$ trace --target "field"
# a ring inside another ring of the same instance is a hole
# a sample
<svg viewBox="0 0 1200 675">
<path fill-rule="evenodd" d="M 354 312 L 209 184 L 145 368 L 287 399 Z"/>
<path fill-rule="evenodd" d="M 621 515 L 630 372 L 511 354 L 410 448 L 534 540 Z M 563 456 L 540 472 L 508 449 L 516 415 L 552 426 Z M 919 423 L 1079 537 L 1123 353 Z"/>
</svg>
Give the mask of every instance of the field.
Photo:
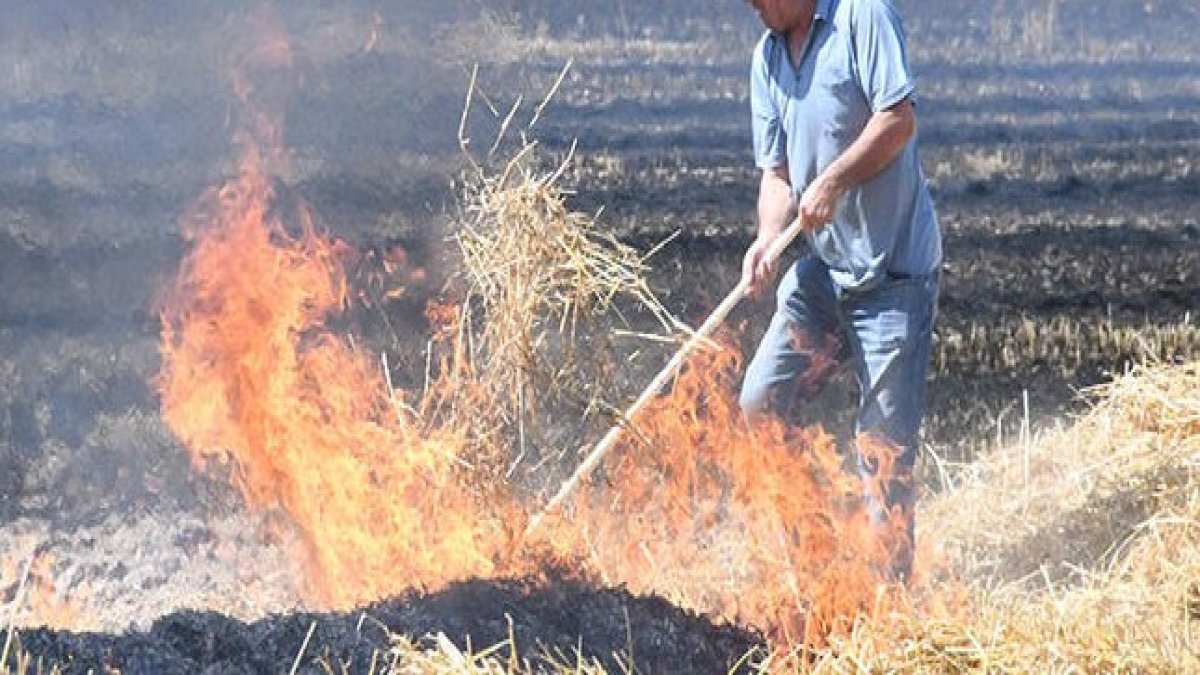
<svg viewBox="0 0 1200 675">
<path fill-rule="evenodd" d="M 135 627 L 146 659 L 127 670 L 152 673 L 172 645 L 206 634 L 211 646 L 192 653 L 193 664 L 214 662 L 212 640 L 264 668 L 292 659 L 311 620 L 322 617 L 317 639 L 369 661 L 358 612 L 326 613 L 303 592 L 305 572 L 278 526 L 280 511 L 248 509 L 227 477 L 237 469 L 201 472 L 162 414 L 159 393 L 165 298 L 192 243 L 182 233 L 203 194 L 238 172 L 235 132 L 259 121 L 238 104 L 236 73 L 255 67 L 253 96 L 279 121 L 284 156 L 273 179 L 284 212 L 305 201 L 321 229 L 362 253 L 359 271 L 370 276 L 374 253 L 404 249 L 405 293 L 391 296 L 371 286 L 332 327 L 368 353 L 388 352 L 394 386 L 417 391 L 427 377 L 427 301 L 455 288 L 453 231 L 463 216 L 464 138 L 474 156 L 511 157 L 527 132 L 550 171 L 562 162 L 566 204 L 640 252 L 662 245 L 647 262 L 649 284 L 667 310 L 695 326 L 733 286 L 751 236 L 756 173 L 749 152 L 746 60 L 761 27 L 742 3 L 507 2 L 294 3 L 250 10 L 239 3 L 133 3 L 121 9 L 56 0 L 6 9 L 0 55 L 0 300 L 0 600 L 12 604 L 22 626 L 117 633 Z M 1200 55 L 1193 35 L 1200 11 L 1191 1 L 914 2 L 901 1 L 918 81 L 921 155 L 943 225 L 946 257 L 921 475 L 931 500 L 1000 451 L 1065 426 L 1088 405 L 1077 393 L 1143 362 L 1185 363 L 1200 358 Z M 481 605 L 517 613 L 516 644 L 570 650 L 586 625 L 596 659 L 624 649 L 658 673 L 693 643 L 696 669 L 739 656 L 760 640 L 748 626 L 714 624 L 670 603 L 572 579 L 531 590 L 516 582 L 483 579 L 376 606 L 371 615 L 410 635 L 471 633 L 477 648 L 510 638 L 503 613 L 468 620 Z M 618 340 L 626 357 L 604 397 L 618 407 L 632 399 L 670 353 L 668 344 Z M 845 436 L 855 391 L 843 376 L 810 409 L 811 421 Z M 543 496 L 572 464 L 544 448 L 546 463 L 518 459 L 515 484 Z M 770 313 L 760 301 L 737 309 L 728 339 L 750 350 Z M 25 648 L 65 660 L 76 633 L 29 632 Z M 17 608 L 22 566 L 31 560 L 38 602 Z M 653 331 L 652 317 L 634 312 L 629 332 Z M 461 115 L 475 66 L 479 76 L 466 125 Z M 519 96 L 518 124 L 497 136 Z M 289 44 L 286 63 L 268 58 L 281 40 Z M 538 105 L 565 69 L 566 75 L 543 110 Z M 590 619 L 570 616 L 571 606 L 587 606 Z M 562 431 L 573 442 L 593 430 Z"/>
</svg>

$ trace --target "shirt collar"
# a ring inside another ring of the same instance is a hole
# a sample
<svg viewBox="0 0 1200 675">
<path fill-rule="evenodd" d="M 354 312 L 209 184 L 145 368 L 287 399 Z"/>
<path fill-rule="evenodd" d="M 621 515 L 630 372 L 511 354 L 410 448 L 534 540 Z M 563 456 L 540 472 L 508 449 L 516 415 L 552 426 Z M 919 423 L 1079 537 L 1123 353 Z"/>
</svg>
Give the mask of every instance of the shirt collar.
<svg viewBox="0 0 1200 675">
<path fill-rule="evenodd" d="M 821 20 L 822 22 L 831 18 L 835 3 L 835 0 L 818 0 L 814 16 L 814 21 Z"/>
<path fill-rule="evenodd" d="M 836 9 L 839 0 L 817 0 L 817 4 L 814 13 L 814 27 L 818 22 L 825 23 L 832 19 L 833 14 Z M 784 34 L 779 32 L 772 31 L 772 35 L 780 39 L 784 38 Z"/>
</svg>

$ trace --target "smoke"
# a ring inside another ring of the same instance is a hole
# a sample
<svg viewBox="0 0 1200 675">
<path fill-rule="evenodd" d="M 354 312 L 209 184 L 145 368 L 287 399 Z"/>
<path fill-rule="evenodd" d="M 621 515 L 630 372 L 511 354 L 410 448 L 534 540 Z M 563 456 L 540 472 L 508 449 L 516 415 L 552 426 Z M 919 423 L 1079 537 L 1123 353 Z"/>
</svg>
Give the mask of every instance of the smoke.
<svg viewBox="0 0 1200 675">
<path fill-rule="evenodd" d="M 454 26 L 481 11 L 467 2 L 434 3 L 430 1 L 325 3 L 310 1 L 280 3 L 186 2 L 81 3 L 57 0 L 6 8 L 0 39 L 0 82 L 8 101 L 0 113 L 11 139 L 34 151 L 34 163 L 4 169 L 13 178 L 44 178 L 57 186 L 99 192 L 131 184 L 152 184 L 177 196 L 194 194 L 226 156 L 232 88 L 229 76 L 261 47 L 263 16 L 270 13 L 289 36 L 297 55 L 289 89 L 295 106 L 288 126 L 289 146 L 314 161 L 343 165 L 364 161 L 379 164 L 384 153 L 443 151 L 454 147 L 452 125 L 466 80 L 461 61 L 469 55 L 445 47 L 454 40 Z M 48 154 L 69 144 L 73 160 L 56 162 Z"/>
</svg>

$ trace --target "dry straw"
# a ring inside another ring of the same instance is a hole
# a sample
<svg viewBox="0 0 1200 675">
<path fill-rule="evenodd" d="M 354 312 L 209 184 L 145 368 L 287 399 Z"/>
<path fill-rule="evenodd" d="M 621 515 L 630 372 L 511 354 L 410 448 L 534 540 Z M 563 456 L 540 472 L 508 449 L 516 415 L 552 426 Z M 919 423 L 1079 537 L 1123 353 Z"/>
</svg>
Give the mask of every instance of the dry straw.
<svg viewBox="0 0 1200 675">
<path fill-rule="evenodd" d="M 952 490 L 927 501 L 920 510 L 920 539 L 941 551 L 938 566 L 904 593 L 888 595 L 821 649 L 782 647 L 764 660 L 743 663 L 763 672 L 1050 672 L 1198 672 L 1200 640 L 1200 497 L 1195 474 L 1200 461 L 1200 361 L 1181 365 L 1149 364 L 1092 391 L 1094 406 L 1069 427 L 1033 435 L 1027 446 L 1007 449 L 957 471 Z M 396 652 L 414 664 L 464 663 L 444 644 L 419 647 L 410 642 Z M 487 672 L 532 673 L 529 663 L 495 659 Z M 541 672 L 582 672 L 571 662 Z M 585 672 L 602 672 L 594 664 Z"/>
<path fill-rule="evenodd" d="M 465 271 L 471 284 L 471 296 L 483 312 L 480 331 L 479 364 L 498 388 L 512 396 L 527 391 L 536 376 L 548 374 L 557 383 L 564 374 L 540 358 L 552 336 L 562 338 L 563 364 L 575 359 L 573 339 L 580 321 L 615 308 L 614 300 L 621 296 L 633 297 L 660 317 L 668 328 L 667 317 L 643 279 L 644 258 L 599 229 L 591 218 L 567 209 L 561 192 L 547 176 L 538 176 L 530 167 L 530 153 L 523 153 L 497 178 L 483 178 L 468 192 L 467 219 L 456 237 L 462 251 Z"/>
<path fill-rule="evenodd" d="M 478 91 L 477 71 L 473 71 L 460 128 L 460 143 L 470 168 L 463 181 L 462 210 L 454 237 L 460 249 L 468 296 L 458 316 L 456 380 L 441 391 L 472 398 L 469 404 L 456 409 L 469 412 L 486 445 L 503 444 L 502 438 L 518 437 L 523 450 L 526 435 L 562 426 L 564 406 L 584 414 L 611 407 L 596 399 L 606 390 L 601 355 L 607 351 L 577 339 L 586 325 L 588 336 L 612 337 L 595 327 L 600 318 L 625 323 L 622 310 L 650 313 L 664 334 L 677 326 L 645 281 L 647 255 L 620 242 L 591 216 L 570 209 L 559 183 L 573 162 L 574 145 L 558 163 L 550 164 L 526 134 L 545 113 L 548 103 L 569 72 L 568 63 L 535 109 L 528 124 L 516 124 L 522 97 L 503 113 Z M 499 126 L 495 140 L 484 158 L 472 156 L 467 132 L 472 100 L 482 96 Z M 497 149 L 504 147 L 507 133 L 516 126 L 523 131 L 514 151 L 508 159 L 497 160 Z"/>
<path fill-rule="evenodd" d="M 607 672 L 599 663 L 578 653 L 569 655 L 543 650 L 535 662 L 518 656 L 518 646 L 510 626 L 510 634 L 508 640 L 478 651 L 460 648 L 443 634 L 439 633 L 419 642 L 403 636 L 393 636 L 393 646 L 379 659 L 381 667 L 371 673 L 390 673 L 420 675 L 512 675 L 530 673 L 555 673 L 559 675 L 602 675 Z"/>
<path fill-rule="evenodd" d="M 973 466 L 956 491 L 930 502 L 922 512 L 923 537 L 943 544 L 948 563 L 964 580 L 965 610 L 927 609 L 901 619 L 870 624 L 849 639 L 839 652 L 872 647 L 865 652 L 873 666 L 902 669 L 937 666 L 953 670 L 1065 672 L 1178 672 L 1198 669 L 1195 621 L 1200 613 L 1200 500 L 1194 475 L 1200 458 L 1200 362 L 1183 365 L 1148 364 L 1091 392 L 1098 402 L 1070 428 L 1042 435 L 1030 447 L 1031 482 L 1024 484 L 1020 447 L 999 453 Z M 895 640 L 882 640 L 866 635 L 874 630 Z M 845 664 L 841 653 L 829 661 Z"/>
<path fill-rule="evenodd" d="M 1032 368 L 1052 366 L 1068 377 L 1078 369 L 1100 363 L 1120 363 L 1127 360 L 1137 361 L 1158 360 L 1185 361 L 1200 358 L 1200 324 L 1190 317 L 1176 323 L 1133 325 L 1120 324 L 1110 319 L 1080 322 L 1076 316 L 1063 315 L 1044 322 L 1029 317 L 1005 318 L 992 323 L 974 322 L 960 329 L 944 328 L 934 356 L 935 367 L 940 372 L 1021 372 Z"/>
</svg>

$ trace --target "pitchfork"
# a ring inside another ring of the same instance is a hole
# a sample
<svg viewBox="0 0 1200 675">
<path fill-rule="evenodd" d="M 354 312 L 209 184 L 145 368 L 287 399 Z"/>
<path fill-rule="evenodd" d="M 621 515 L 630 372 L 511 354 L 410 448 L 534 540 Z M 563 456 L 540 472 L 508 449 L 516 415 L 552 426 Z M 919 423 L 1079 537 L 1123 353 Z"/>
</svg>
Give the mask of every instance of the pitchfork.
<svg viewBox="0 0 1200 675">
<path fill-rule="evenodd" d="M 725 298 L 694 333 L 677 351 L 636 400 L 608 431 L 543 509 L 532 518 L 524 532 L 524 537 L 529 537 L 540 525 L 543 519 L 562 505 L 583 479 L 587 477 L 618 442 L 633 419 L 668 382 L 675 375 L 698 345 L 706 339 L 746 295 L 749 283 L 743 279 Z M 799 234 L 804 229 L 798 218 L 770 244 L 765 254 L 765 259 L 774 262 Z"/>
</svg>

